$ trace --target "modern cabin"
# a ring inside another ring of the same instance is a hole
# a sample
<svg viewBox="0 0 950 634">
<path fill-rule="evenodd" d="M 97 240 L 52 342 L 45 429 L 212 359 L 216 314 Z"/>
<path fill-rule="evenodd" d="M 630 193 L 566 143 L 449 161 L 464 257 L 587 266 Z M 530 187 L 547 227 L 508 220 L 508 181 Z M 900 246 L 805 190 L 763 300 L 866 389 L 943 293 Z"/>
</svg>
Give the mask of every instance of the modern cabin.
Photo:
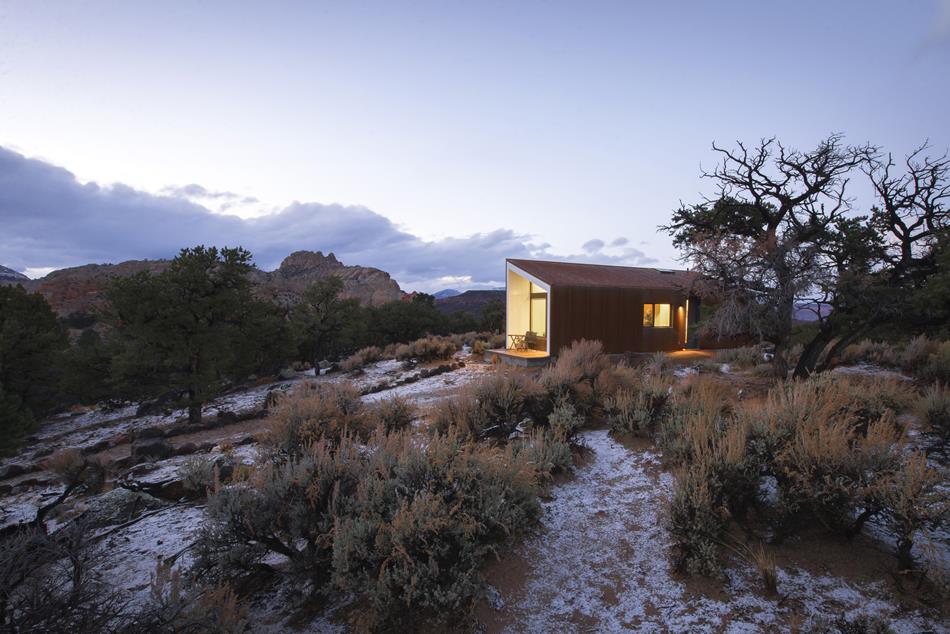
<svg viewBox="0 0 950 634">
<path fill-rule="evenodd" d="M 513 259 L 506 261 L 506 348 L 487 353 L 502 356 L 506 361 L 527 365 L 541 365 L 577 339 L 601 340 L 606 353 L 673 351 L 696 346 L 689 323 L 696 323 L 699 312 L 699 299 L 689 293 L 698 273 L 680 270 Z"/>
</svg>

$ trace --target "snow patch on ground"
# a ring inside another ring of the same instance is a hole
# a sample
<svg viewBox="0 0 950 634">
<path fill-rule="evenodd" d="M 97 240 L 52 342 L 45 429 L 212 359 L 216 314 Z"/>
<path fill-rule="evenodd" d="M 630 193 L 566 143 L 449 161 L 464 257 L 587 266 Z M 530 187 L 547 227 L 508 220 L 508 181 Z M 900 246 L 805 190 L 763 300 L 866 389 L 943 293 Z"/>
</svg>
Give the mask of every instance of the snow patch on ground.
<svg viewBox="0 0 950 634">
<path fill-rule="evenodd" d="M 411 400 L 418 406 L 430 405 L 435 401 L 445 397 L 449 391 L 454 391 L 466 384 L 477 380 L 493 370 L 492 366 L 485 364 L 468 364 L 454 371 L 429 377 L 418 381 L 379 392 L 368 394 L 363 397 L 364 402 L 375 402 L 398 396 Z"/>
<path fill-rule="evenodd" d="M 553 489 L 553 498 L 543 504 L 542 530 L 522 543 L 517 552 L 530 567 L 523 587 L 512 596 L 500 596 L 502 632 L 671 631 L 715 631 L 746 632 L 785 628 L 790 605 L 800 604 L 806 617 L 886 613 L 897 632 L 942 631 L 944 626 L 918 613 L 901 612 L 889 599 L 884 583 L 856 586 L 836 577 L 812 575 L 799 569 L 786 569 L 779 573 L 779 591 L 785 598 L 769 598 L 760 593 L 761 583 L 753 566 L 742 564 L 727 569 L 726 599 L 693 594 L 673 572 L 669 557 L 671 538 L 664 524 L 663 509 L 673 490 L 673 476 L 659 469 L 659 456 L 652 451 L 632 451 L 611 437 L 605 429 L 583 432 L 582 441 L 594 452 L 591 462 L 577 468 L 575 478 Z"/>
<path fill-rule="evenodd" d="M 151 577 L 159 561 L 177 557 L 176 564 L 184 568 L 190 565 L 191 558 L 187 549 L 194 541 L 203 518 L 203 507 L 173 505 L 130 526 L 119 530 L 105 538 L 99 547 L 102 553 L 94 559 L 100 563 L 97 571 L 116 588 L 125 592 L 132 605 L 142 604 L 148 596 Z"/>
<path fill-rule="evenodd" d="M 866 363 L 858 363 L 858 364 L 846 366 L 838 366 L 830 370 L 834 373 L 845 375 L 857 375 L 870 376 L 903 381 L 913 381 L 913 378 L 901 372 L 875 365 Z"/>
</svg>

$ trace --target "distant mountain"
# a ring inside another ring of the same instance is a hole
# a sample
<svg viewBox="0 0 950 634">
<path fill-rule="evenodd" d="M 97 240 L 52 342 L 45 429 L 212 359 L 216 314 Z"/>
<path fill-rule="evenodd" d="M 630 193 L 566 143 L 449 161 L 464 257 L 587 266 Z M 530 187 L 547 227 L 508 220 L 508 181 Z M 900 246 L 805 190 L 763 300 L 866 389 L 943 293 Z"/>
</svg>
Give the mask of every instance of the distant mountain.
<svg viewBox="0 0 950 634">
<path fill-rule="evenodd" d="M 438 298 L 435 301 L 435 307 L 444 314 L 452 314 L 459 311 L 479 318 L 484 307 L 494 301 L 505 302 L 505 290 L 470 290 L 454 296 Z"/>
<path fill-rule="evenodd" d="M 831 312 L 831 307 L 823 304 L 822 305 L 812 302 L 801 302 L 795 304 L 793 315 L 794 321 L 803 322 L 813 322 L 819 320 L 819 314 L 823 317 L 827 317 Z"/>
<path fill-rule="evenodd" d="M 0 285 L 9 285 L 24 284 L 29 281 L 28 277 L 12 269 L 0 265 Z"/>
<path fill-rule="evenodd" d="M 433 293 L 433 297 L 437 299 L 441 299 L 456 296 L 461 294 L 461 291 L 454 289 L 445 289 Z"/>
<path fill-rule="evenodd" d="M 332 275 L 343 279 L 343 298 L 355 298 L 365 305 L 377 305 L 401 299 L 402 292 L 396 281 L 385 272 L 376 268 L 344 265 L 331 253 L 324 255 L 320 252 L 298 251 L 285 258 L 278 269 L 269 273 L 253 267 L 250 277 L 256 295 L 285 306 L 298 303 L 303 292 L 319 279 Z M 105 302 L 104 293 L 112 280 L 133 275 L 141 270 L 159 274 L 169 266 L 170 260 L 134 260 L 115 264 L 91 264 L 54 271 L 44 278 L 22 282 L 28 290 L 40 292 L 59 316 L 63 317 L 78 313 L 93 313 Z"/>
</svg>

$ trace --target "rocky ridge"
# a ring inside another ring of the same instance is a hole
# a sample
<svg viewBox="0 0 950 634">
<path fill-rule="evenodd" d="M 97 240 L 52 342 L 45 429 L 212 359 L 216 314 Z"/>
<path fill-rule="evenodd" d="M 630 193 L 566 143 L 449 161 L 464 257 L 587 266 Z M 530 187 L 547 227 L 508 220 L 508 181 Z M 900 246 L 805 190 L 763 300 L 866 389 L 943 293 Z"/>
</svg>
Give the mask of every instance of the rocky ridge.
<svg viewBox="0 0 950 634">
<path fill-rule="evenodd" d="M 7 285 L 12 285 L 25 283 L 29 281 L 28 277 L 12 269 L 0 265 L 0 286 Z"/>
<path fill-rule="evenodd" d="M 300 301 L 301 294 L 314 282 L 334 274 L 343 280 L 343 297 L 358 299 L 362 304 L 374 306 L 400 299 L 403 294 L 397 282 L 386 272 L 376 268 L 342 264 L 332 253 L 325 255 L 321 252 L 299 251 L 287 256 L 276 270 L 269 272 L 254 268 L 251 274 L 252 283 L 258 296 L 269 299 L 283 305 L 292 305 Z M 41 293 L 59 316 L 95 313 L 105 303 L 105 291 L 112 280 L 145 271 L 156 274 L 166 269 L 170 265 L 170 260 L 133 260 L 115 264 L 92 264 L 57 270 L 40 279 L 31 280 L 12 270 L 0 266 L 0 284 L 21 283 L 28 290 Z"/>
</svg>

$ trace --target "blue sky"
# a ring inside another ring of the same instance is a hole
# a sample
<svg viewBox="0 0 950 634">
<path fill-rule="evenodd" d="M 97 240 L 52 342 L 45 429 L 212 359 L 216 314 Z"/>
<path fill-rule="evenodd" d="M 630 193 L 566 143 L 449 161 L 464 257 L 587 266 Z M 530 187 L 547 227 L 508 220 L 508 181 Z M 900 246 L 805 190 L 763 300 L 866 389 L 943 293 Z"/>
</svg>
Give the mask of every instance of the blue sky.
<svg viewBox="0 0 950 634">
<path fill-rule="evenodd" d="M 804 150 L 831 132 L 843 132 L 851 143 L 870 141 L 900 155 L 927 138 L 941 153 L 950 143 L 947 118 L 950 58 L 950 1 L 889 2 L 501 3 L 422 2 L 268 3 L 12 2 L 0 1 L 0 147 L 0 177 L 8 188 L 24 188 L 0 201 L 7 238 L 0 238 L 0 264 L 31 270 L 132 257 L 163 257 L 190 234 L 146 229 L 179 201 L 174 213 L 263 217 L 257 224 L 222 218 L 200 219 L 202 240 L 239 239 L 252 243 L 266 269 L 292 248 L 335 250 L 345 262 L 387 267 L 406 288 L 492 284 L 505 254 L 672 266 L 676 255 L 667 236 L 655 232 L 679 201 L 694 201 L 710 189 L 698 173 L 715 160 L 709 145 L 774 136 Z M 69 214 L 68 230 L 44 242 L 44 232 L 56 233 L 57 214 Z M 872 203 L 858 182 L 853 190 L 859 207 Z M 112 208 L 122 221 L 103 221 L 98 207 Z M 23 174 L 41 179 L 27 189 Z M 62 202 L 52 194 L 70 190 Z"/>
</svg>

